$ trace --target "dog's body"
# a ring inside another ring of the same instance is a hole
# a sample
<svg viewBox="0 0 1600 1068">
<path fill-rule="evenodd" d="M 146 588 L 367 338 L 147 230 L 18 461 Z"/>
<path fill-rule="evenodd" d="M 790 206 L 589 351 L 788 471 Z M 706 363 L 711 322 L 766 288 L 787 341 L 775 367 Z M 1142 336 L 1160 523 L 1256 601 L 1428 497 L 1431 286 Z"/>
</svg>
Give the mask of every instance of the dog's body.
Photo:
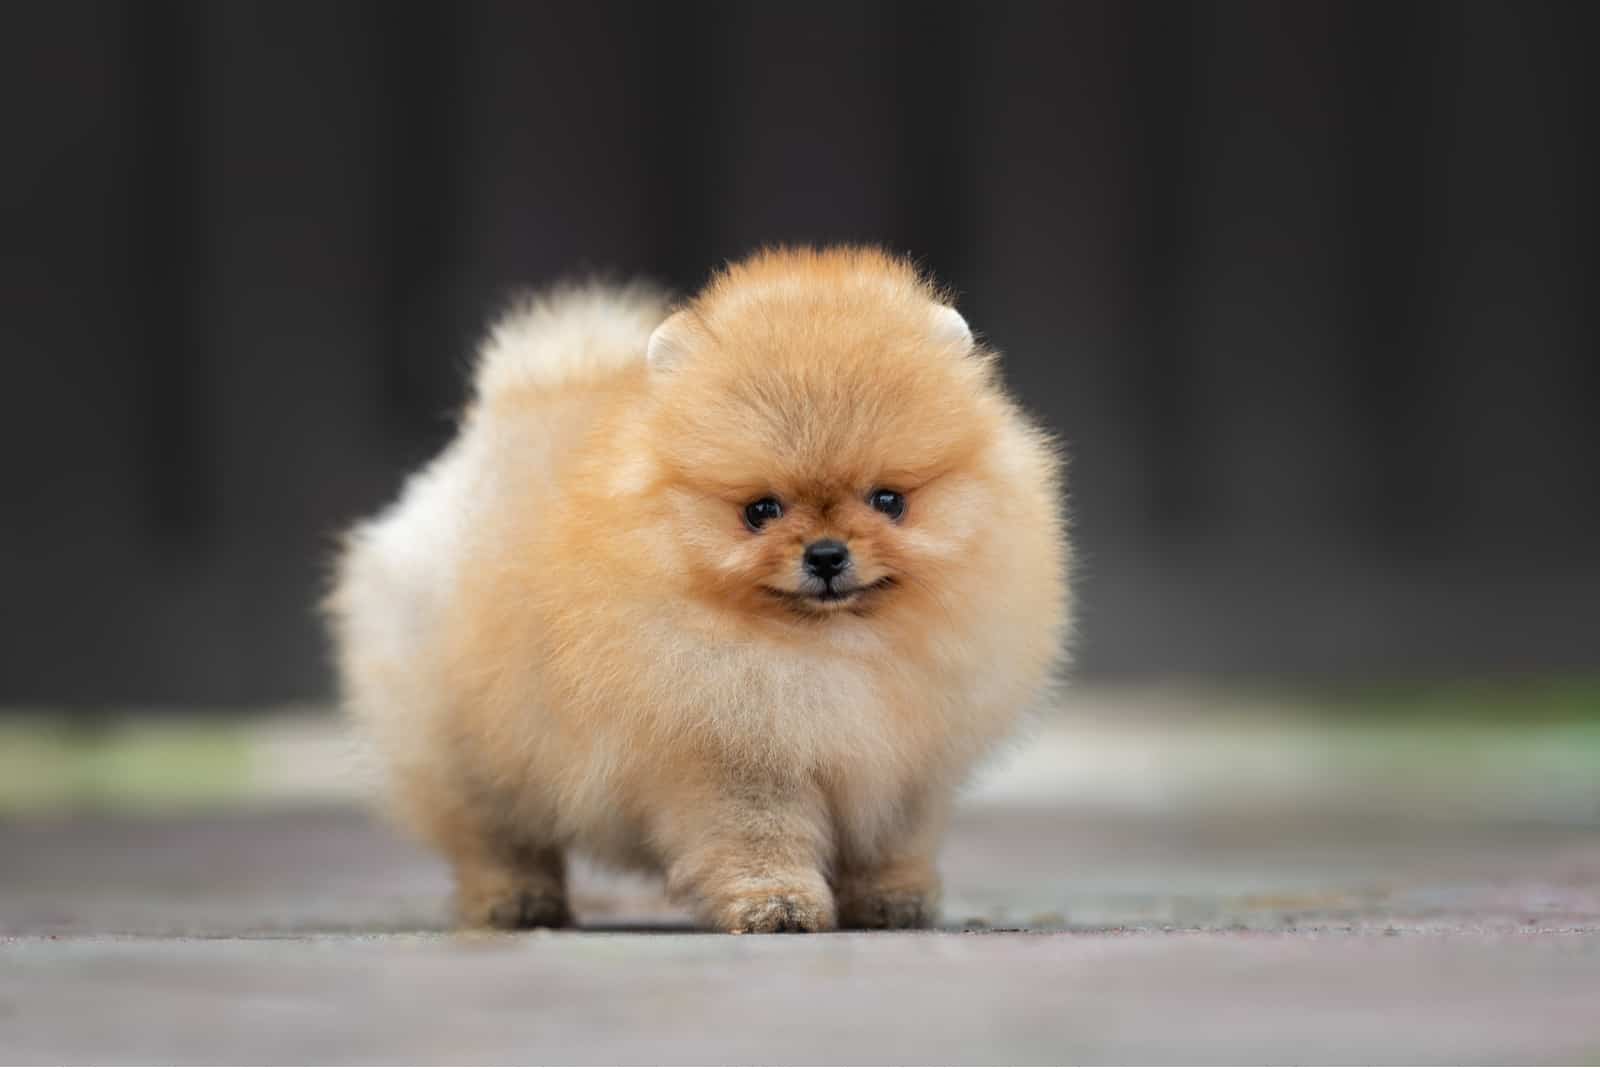
<svg viewBox="0 0 1600 1068">
<path fill-rule="evenodd" d="M 1063 635 L 1067 560 L 1054 452 L 1005 396 L 961 320 L 908 265 L 870 250 L 768 253 L 731 269 L 677 316 L 653 293 L 640 289 L 570 289 L 515 312 L 491 335 L 478 370 L 476 398 L 453 445 L 409 484 L 397 505 L 352 533 L 330 604 L 348 706 L 382 754 L 400 815 L 453 862 L 463 922 L 507 927 L 567 922 L 563 856 L 574 847 L 614 865 L 659 870 L 708 927 L 755 931 L 927 924 L 937 909 L 936 850 L 953 790 L 1043 688 Z"/>
</svg>

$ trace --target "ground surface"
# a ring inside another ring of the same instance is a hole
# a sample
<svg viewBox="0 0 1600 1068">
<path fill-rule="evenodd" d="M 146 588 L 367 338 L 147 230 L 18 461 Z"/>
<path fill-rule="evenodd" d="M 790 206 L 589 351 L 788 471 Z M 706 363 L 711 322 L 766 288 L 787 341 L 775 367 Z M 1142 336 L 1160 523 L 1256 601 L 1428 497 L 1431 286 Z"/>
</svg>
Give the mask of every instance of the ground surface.
<svg viewBox="0 0 1600 1068">
<path fill-rule="evenodd" d="M 123 818 L 18 814 L 0 825 L 0 1060 L 11 1062 L 852 1062 L 1531 1062 L 1600 1060 L 1600 833 L 1592 819 L 1499 822 L 1485 818 L 1407 820 L 1357 811 L 1156 809 L 988 801 L 960 818 L 946 854 L 949 930 L 940 933 L 738 937 L 689 934 L 650 886 L 581 875 L 577 904 L 588 932 L 464 937 L 442 932 L 445 875 L 431 859 L 341 806 Z"/>
</svg>

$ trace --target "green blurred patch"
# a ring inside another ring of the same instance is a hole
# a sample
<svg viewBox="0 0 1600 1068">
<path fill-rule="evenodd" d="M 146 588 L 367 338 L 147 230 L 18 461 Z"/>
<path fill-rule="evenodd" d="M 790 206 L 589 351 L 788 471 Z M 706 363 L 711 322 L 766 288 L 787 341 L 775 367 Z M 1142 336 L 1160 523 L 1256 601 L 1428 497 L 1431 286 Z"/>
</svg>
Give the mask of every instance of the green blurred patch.
<svg viewBox="0 0 1600 1068">
<path fill-rule="evenodd" d="M 1545 720 L 1514 721 L 1466 718 L 1460 719 L 1345 721 L 1329 730 L 1324 758 L 1330 765 L 1351 769 L 1357 779 L 1408 780 L 1420 785 L 1443 778 L 1478 781 L 1485 789 L 1497 784 L 1506 790 L 1519 783 L 1521 792 L 1586 798 L 1590 812 L 1600 800 L 1600 720 L 1549 721 Z"/>
<path fill-rule="evenodd" d="M 131 719 L 104 721 L 25 717 L 0 719 L 0 814 L 36 809 L 105 807 L 155 809 L 241 799 L 251 792 L 251 748 L 246 731 L 236 724 L 212 724 L 193 720 Z"/>
<path fill-rule="evenodd" d="M 1600 679 L 1580 678 L 1396 684 L 1340 689 L 1309 694 L 1284 702 L 1287 707 L 1301 707 L 1332 717 L 1364 721 L 1501 724 L 1600 723 Z"/>
</svg>

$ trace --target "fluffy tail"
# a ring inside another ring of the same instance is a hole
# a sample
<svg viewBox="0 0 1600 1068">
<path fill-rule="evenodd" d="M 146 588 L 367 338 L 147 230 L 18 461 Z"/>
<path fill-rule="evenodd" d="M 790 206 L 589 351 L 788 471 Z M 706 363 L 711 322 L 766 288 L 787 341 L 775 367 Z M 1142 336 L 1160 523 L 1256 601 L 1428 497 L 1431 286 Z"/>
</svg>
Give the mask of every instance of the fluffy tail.
<svg viewBox="0 0 1600 1068">
<path fill-rule="evenodd" d="M 643 361 L 650 332 L 666 317 L 669 302 L 665 291 L 644 283 L 617 285 L 593 282 L 563 285 L 518 301 L 494 326 L 481 350 L 475 378 L 478 398 L 487 400 L 507 390 L 542 389 L 600 377 L 632 363 Z"/>
</svg>

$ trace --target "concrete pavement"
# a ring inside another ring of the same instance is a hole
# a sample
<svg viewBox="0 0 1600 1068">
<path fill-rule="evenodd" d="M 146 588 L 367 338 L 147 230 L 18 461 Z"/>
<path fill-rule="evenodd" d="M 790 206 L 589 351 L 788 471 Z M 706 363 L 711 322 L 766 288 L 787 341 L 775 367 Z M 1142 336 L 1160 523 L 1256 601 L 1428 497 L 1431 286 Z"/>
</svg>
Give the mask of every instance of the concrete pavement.
<svg viewBox="0 0 1600 1068">
<path fill-rule="evenodd" d="M 1054 803 L 974 805 L 958 819 L 945 859 L 948 930 L 938 933 L 739 937 L 694 935 L 650 884 L 579 872 L 576 904 L 588 931 L 494 936 L 445 933 L 443 869 L 430 857 L 344 807 L 231 810 L 159 817 L 33 816 L 0 824 L 0 1060 L 7 1062 L 474 1062 L 677 1063 L 1591 1061 L 1600 1059 L 1600 829 L 1588 821 L 1418 820 L 1298 811 L 1145 812 Z"/>
</svg>

